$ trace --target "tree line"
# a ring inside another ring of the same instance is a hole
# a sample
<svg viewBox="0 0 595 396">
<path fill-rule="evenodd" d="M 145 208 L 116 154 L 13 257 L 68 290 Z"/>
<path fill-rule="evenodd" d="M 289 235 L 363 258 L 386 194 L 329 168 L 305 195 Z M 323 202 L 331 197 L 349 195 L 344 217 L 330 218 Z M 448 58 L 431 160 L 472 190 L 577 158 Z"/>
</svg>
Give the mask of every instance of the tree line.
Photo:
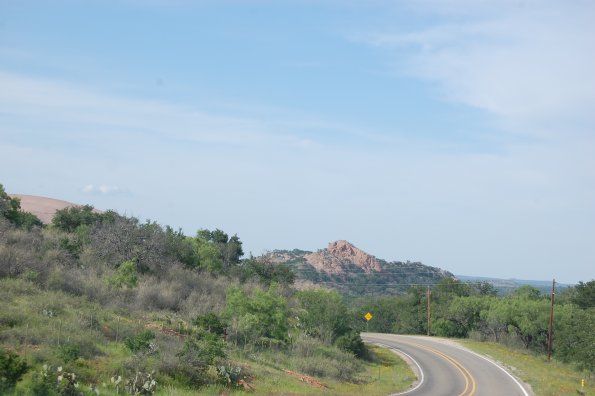
<svg viewBox="0 0 595 396">
<path fill-rule="evenodd" d="M 551 295 L 543 294 L 537 289 L 527 285 L 520 287 L 507 296 L 499 296 L 492 285 L 485 283 L 468 284 L 448 277 L 432 287 L 430 296 L 431 308 L 430 334 L 438 336 L 463 338 L 468 337 L 497 342 L 530 350 L 545 355 L 548 349 L 548 332 L 551 303 Z M 562 361 L 575 364 L 579 368 L 595 373 L 595 284 L 595 279 L 566 289 L 556 294 L 553 324 L 553 356 Z M 362 317 L 367 311 L 374 312 L 374 318 L 369 324 L 370 331 L 409 334 L 428 334 L 427 309 L 427 288 L 423 286 L 411 286 L 405 295 L 380 297 L 354 300 L 355 311 Z M 364 329 L 363 321 L 359 321 L 359 329 Z"/>
</svg>

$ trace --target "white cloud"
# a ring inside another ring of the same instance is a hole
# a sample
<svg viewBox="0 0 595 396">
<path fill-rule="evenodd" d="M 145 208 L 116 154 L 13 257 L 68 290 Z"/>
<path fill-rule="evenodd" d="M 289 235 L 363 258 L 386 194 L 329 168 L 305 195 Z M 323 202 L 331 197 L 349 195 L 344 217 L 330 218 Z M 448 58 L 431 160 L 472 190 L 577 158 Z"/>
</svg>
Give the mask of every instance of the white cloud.
<svg viewBox="0 0 595 396">
<path fill-rule="evenodd" d="M 319 146 L 317 142 L 319 137 L 346 135 L 373 140 L 379 138 L 367 134 L 359 128 L 343 123 L 326 120 L 276 108 L 260 108 L 250 116 L 236 116 L 228 113 L 224 115 L 204 111 L 189 106 L 153 100 L 129 97 L 101 92 L 90 87 L 79 86 L 67 82 L 18 74 L 0 70 L 0 107 L 2 114 L 17 119 L 43 122 L 43 130 L 48 130 L 51 125 L 60 125 L 61 135 L 75 135 L 81 138 L 98 139 L 109 134 L 134 136 L 138 139 L 151 138 L 183 141 L 187 143 L 198 143 L 239 146 L 311 149 Z M 0 131 L 11 129 L 5 125 Z M 249 112 L 253 105 L 246 106 Z"/>
<path fill-rule="evenodd" d="M 0 71 L 0 103 L 3 113 L 23 117 L 37 117 L 54 122 L 63 122 L 88 126 L 100 126 L 106 130 L 118 128 L 157 134 L 194 141 L 216 143 L 234 144 L 262 139 L 257 121 L 229 116 L 218 116 L 180 106 L 176 106 L 161 102 L 139 99 L 134 99 L 101 93 L 62 82 L 26 76 Z"/>
<path fill-rule="evenodd" d="M 97 193 L 106 195 L 111 194 L 123 193 L 126 191 L 121 188 L 117 186 L 113 185 L 108 185 L 104 184 L 98 185 L 90 184 L 86 184 L 81 190 L 82 192 L 87 193 Z"/>
<path fill-rule="evenodd" d="M 595 9 L 593 2 L 525 2 L 523 7 L 513 7 L 509 4 L 491 1 L 471 2 L 449 1 L 444 2 L 420 1 L 414 3 L 429 13 L 445 13 L 454 18 L 442 17 L 440 23 L 418 31 L 408 32 L 377 32 L 367 36 L 365 40 L 372 45 L 388 47 L 400 52 L 399 71 L 437 84 L 446 99 L 485 110 L 531 135 L 546 136 L 552 132 L 542 127 L 553 120 L 581 120 L 591 125 L 595 124 L 595 118 L 591 110 L 595 104 L 595 29 L 592 19 Z M 575 131 L 566 130 L 557 132 L 566 135 Z M 456 23 L 445 22 L 455 18 Z"/>
</svg>

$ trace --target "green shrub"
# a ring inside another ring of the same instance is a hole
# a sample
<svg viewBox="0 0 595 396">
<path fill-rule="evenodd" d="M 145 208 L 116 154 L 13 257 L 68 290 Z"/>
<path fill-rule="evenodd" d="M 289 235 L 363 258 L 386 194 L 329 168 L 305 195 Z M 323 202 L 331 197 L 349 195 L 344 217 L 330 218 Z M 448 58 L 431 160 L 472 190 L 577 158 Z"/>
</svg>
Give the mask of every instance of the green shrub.
<svg viewBox="0 0 595 396">
<path fill-rule="evenodd" d="M 225 342 L 218 335 L 205 331 L 200 331 L 186 338 L 183 349 L 178 354 L 179 361 L 185 370 L 177 375 L 184 375 L 181 379 L 189 385 L 194 387 L 202 385 L 209 381 L 208 368 L 221 362 L 225 357 Z"/>
<path fill-rule="evenodd" d="M 8 391 L 14 388 L 16 384 L 29 369 L 28 365 L 17 356 L 17 355 L 10 351 L 5 351 L 4 349 L 0 349 L 0 392 Z"/>
<path fill-rule="evenodd" d="M 137 352 L 151 350 L 152 342 L 155 338 L 155 334 L 149 330 L 146 330 L 135 336 L 125 338 L 124 343 L 132 352 Z"/>
<path fill-rule="evenodd" d="M 117 269 L 115 274 L 108 279 L 108 283 L 112 286 L 118 288 L 126 287 L 133 288 L 137 286 L 138 282 L 138 278 L 136 272 L 136 264 L 134 260 L 127 260 L 120 264 L 120 265 Z"/>
<path fill-rule="evenodd" d="M 202 329 L 218 335 L 223 335 L 225 331 L 225 327 L 218 316 L 212 312 L 203 315 L 199 315 L 193 320 L 193 324 Z"/>
<path fill-rule="evenodd" d="M 267 290 L 256 289 L 249 295 L 245 293 L 241 288 L 231 286 L 227 292 L 227 296 L 226 307 L 224 311 L 224 317 L 230 322 L 231 326 L 230 336 L 234 338 L 236 342 L 246 343 L 249 340 L 257 340 L 263 337 L 286 341 L 288 333 L 288 317 L 287 300 L 279 292 L 277 286 L 272 286 Z"/>
<path fill-rule="evenodd" d="M 69 343 L 63 345 L 58 348 L 58 355 L 63 361 L 67 363 L 75 361 L 80 357 L 80 348 L 78 345 Z"/>
<path fill-rule="evenodd" d="M 360 336 L 359 331 L 351 330 L 346 333 L 338 337 L 335 342 L 335 345 L 339 348 L 345 351 L 353 353 L 356 357 L 361 358 L 365 357 L 367 353 L 367 350 L 364 343 Z"/>
</svg>

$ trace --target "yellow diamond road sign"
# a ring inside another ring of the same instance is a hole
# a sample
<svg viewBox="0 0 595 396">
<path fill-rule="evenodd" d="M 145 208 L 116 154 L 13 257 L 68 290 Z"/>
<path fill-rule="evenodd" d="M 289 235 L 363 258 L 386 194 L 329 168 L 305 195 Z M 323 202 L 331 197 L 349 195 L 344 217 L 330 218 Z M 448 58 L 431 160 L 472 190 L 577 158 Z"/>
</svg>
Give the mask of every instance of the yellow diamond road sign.
<svg viewBox="0 0 595 396">
<path fill-rule="evenodd" d="M 372 319 L 373 315 L 369 312 L 363 317 L 368 321 L 370 321 Z"/>
</svg>

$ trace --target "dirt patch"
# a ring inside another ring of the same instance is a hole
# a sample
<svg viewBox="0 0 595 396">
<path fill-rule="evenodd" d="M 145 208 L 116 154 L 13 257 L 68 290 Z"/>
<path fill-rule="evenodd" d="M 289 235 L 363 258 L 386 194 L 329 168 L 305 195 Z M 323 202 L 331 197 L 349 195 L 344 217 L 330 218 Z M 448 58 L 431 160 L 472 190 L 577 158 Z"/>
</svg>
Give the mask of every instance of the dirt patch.
<svg viewBox="0 0 595 396">
<path fill-rule="evenodd" d="M 329 387 L 328 386 L 312 377 L 307 375 L 298 373 L 290 370 L 284 369 L 283 370 L 284 372 L 289 375 L 293 377 L 298 379 L 303 382 L 314 387 L 322 389 L 326 389 Z"/>
</svg>

